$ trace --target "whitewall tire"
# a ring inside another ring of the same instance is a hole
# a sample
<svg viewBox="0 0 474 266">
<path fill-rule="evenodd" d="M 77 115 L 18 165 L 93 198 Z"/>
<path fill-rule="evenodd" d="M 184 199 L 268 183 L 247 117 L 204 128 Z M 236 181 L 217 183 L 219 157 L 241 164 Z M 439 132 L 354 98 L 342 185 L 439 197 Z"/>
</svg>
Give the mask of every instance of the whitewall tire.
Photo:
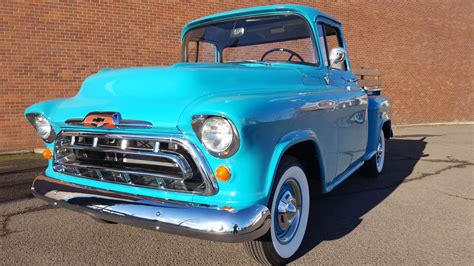
<svg viewBox="0 0 474 266">
<path fill-rule="evenodd" d="M 385 136 L 383 130 L 380 130 L 379 138 L 378 139 L 376 151 L 372 158 L 364 162 L 364 164 L 363 169 L 366 175 L 370 177 L 376 177 L 380 175 L 382 173 L 385 161 Z"/>
<path fill-rule="evenodd" d="M 244 244 L 246 251 L 255 259 L 259 262 L 265 264 L 287 264 L 299 249 L 304 238 L 309 217 L 310 201 L 310 191 L 307 178 L 302 166 L 294 157 L 287 156 L 283 158 L 279 166 L 273 187 L 271 199 L 269 203 L 269 207 L 271 211 L 272 223 L 270 231 L 262 238 Z"/>
</svg>

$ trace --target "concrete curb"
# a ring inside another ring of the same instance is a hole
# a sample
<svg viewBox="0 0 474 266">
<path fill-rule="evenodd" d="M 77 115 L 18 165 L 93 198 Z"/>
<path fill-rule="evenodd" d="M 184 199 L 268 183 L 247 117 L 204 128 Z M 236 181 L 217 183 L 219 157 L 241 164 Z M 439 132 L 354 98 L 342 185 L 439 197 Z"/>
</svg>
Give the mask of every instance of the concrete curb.
<svg viewBox="0 0 474 266">
<path fill-rule="evenodd" d="M 39 154 L 43 154 L 43 153 L 46 148 L 34 148 L 33 151 L 34 153 Z"/>
<path fill-rule="evenodd" d="M 433 126 L 440 126 L 459 125 L 474 125 L 474 121 L 467 121 L 463 122 L 445 122 L 431 123 L 427 123 L 409 124 L 397 124 L 393 125 L 394 128 L 411 127 Z"/>
<path fill-rule="evenodd" d="M 25 150 L 13 151 L 0 152 L 0 156 L 5 155 L 13 155 L 22 154 L 33 153 L 33 149 L 29 150 Z"/>
</svg>

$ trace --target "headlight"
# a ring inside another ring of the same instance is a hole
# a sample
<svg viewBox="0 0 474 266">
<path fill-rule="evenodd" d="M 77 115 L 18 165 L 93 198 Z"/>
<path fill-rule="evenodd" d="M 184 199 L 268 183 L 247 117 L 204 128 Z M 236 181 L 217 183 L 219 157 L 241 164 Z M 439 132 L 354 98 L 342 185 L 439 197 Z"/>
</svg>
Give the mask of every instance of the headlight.
<svg viewBox="0 0 474 266">
<path fill-rule="evenodd" d="M 217 157 L 224 158 L 232 156 L 237 150 L 239 146 L 239 138 L 236 130 L 233 124 L 229 120 L 222 117 L 214 116 L 198 116 L 193 119 L 193 127 L 198 137 L 208 152 Z"/>
<path fill-rule="evenodd" d="M 205 120 L 201 130 L 202 142 L 207 148 L 215 152 L 219 153 L 223 152 L 228 149 L 232 142 L 233 136 L 232 127 L 228 121 L 222 118 L 217 117 L 213 117 Z"/>
<path fill-rule="evenodd" d="M 43 115 L 39 114 L 33 114 L 35 113 L 31 114 L 27 114 L 26 116 L 29 121 L 33 126 L 37 132 L 40 137 L 45 141 L 49 143 L 53 141 L 55 137 L 55 133 L 51 125 L 51 124 Z"/>
</svg>

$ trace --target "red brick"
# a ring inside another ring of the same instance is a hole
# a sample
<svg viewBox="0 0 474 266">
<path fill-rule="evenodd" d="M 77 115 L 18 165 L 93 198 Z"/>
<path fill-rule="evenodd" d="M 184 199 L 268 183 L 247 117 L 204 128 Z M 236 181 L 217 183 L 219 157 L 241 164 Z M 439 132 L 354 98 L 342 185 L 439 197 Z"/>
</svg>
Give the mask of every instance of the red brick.
<svg viewBox="0 0 474 266">
<path fill-rule="evenodd" d="M 170 65 L 179 58 L 179 36 L 181 28 L 190 20 L 213 13 L 244 7 L 273 4 L 280 1 L 256 1 L 162 1 L 143 4 L 136 2 L 129 3 L 71 2 L 47 3 L 39 1 L 27 2 L 6 2 L 0 4 L 0 152 L 30 149 L 42 143 L 23 117 L 23 110 L 31 104 L 51 98 L 74 96 L 85 77 L 104 67 L 123 67 L 139 65 Z M 394 123 L 412 123 L 474 120 L 472 101 L 473 68 L 472 63 L 472 3 L 468 0 L 442 1 L 379 1 L 360 0 L 356 1 L 291 1 L 315 7 L 337 18 L 343 23 L 352 65 L 380 69 L 383 73 L 384 94 L 393 98 Z"/>
</svg>

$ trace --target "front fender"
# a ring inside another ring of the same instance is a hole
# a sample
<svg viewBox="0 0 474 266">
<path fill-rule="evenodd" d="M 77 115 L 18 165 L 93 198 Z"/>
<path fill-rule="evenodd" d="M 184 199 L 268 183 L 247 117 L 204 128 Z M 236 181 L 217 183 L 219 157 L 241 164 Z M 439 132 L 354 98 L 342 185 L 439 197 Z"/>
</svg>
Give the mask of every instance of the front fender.
<svg viewBox="0 0 474 266">
<path fill-rule="evenodd" d="M 214 172 L 220 164 L 230 168 L 232 175 L 230 180 L 226 182 L 218 181 L 219 191 L 216 195 L 206 197 L 195 195 L 193 199 L 196 203 L 213 204 L 226 204 L 236 209 L 240 209 L 257 204 L 267 204 L 275 174 L 282 156 L 291 146 L 300 142 L 310 140 L 314 142 L 319 153 L 324 152 L 319 150 L 319 140 L 317 135 L 311 128 L 308 117 L 309 113 L 299 111 L 305 102 L 302 98 L 288 90 L 280 93 L 276 92 L 270 96 L 266 93 L 245 94 L 241 93 L 233 95 L 213 95 L 194 102 L 184 110 L 178 124 L 179 128 L 187 138 L 193 141 L 204 153 Z M 238 151 L 232 156 L 228 158 L 217 158 L 206 152 L 193 130 L 191 124 L 192 117 L 196 115 L 217 115 L 225 117 L 231 120 L 239 132 L 241 143 Z M 322 167 L 324 173 L 326 168 Z"/>
</svg>

